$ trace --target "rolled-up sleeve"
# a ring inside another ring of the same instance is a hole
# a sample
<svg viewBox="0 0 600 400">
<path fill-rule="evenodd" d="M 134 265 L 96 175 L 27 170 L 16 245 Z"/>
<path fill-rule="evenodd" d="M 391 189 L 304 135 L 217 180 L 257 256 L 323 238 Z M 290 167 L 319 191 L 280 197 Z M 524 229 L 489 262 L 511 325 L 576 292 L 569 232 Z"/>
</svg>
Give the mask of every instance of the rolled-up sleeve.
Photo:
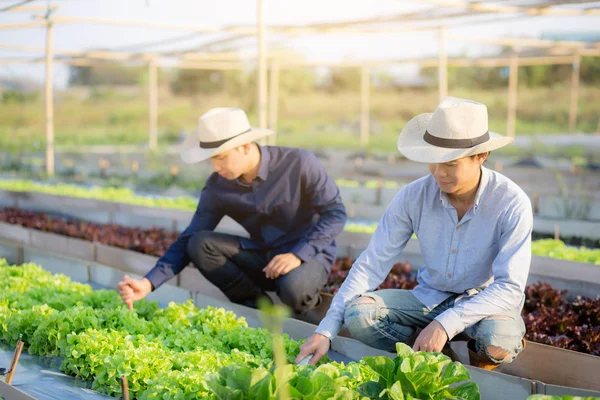
<svg viewBox="0 0 600 400">
<path fill-rule="evenodd" d="M 531 235 L 533 227 L 533 216 L 531 204 L 528 198 L 520 197 L 518 202 L 508 209 L 502 223 L 502 229 L 499 242 L 499 252 L 492 264 L 494 280 L 489 286 L 476 295 L 461 302 L 439 315 L 436 320 L 440 322 L 451 339 L 468 327 L 487 317 L 519 307 L 522 301 L 531 263 Z"/>
</svg>

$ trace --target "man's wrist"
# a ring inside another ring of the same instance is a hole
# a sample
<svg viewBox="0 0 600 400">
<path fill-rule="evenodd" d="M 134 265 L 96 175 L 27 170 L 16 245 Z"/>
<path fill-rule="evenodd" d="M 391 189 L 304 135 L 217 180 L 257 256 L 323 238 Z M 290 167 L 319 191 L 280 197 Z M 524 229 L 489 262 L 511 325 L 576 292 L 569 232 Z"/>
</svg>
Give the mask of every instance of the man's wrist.
<svg viewBox="0 0 600 400">
<path fill-rule="evenodd" d="M 328 339 L 331 345 L 331 338 L 328 334 L 319 332 L 315 332 L 315 333 Z"/>
<path fill-rule="evenodd" d="M 144 283 L 145 284 L 147 289 L 147 293 L 151 293 L 154 289 L 154 288 L 151 282 L 148 278 L 144 277 L 143 279 L 142 277 L 142 283 Z"/>
</svg>

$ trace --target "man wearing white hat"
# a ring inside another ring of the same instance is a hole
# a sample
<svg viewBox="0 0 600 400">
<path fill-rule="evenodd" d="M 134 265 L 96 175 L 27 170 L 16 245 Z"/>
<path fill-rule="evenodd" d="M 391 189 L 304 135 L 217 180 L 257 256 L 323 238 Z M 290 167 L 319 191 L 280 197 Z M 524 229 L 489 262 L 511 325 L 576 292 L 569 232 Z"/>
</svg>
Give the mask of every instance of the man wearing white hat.
<svg viewBox="0 0 600 400">
<path fill-rule="evenodd" d="M 525 329 L 520 313 L 524 303 L 524 292 L 531 262 L 531 237 L 533 218 L 531 203 L 524 191 L 506 177 L 482 166 L 490 151 L 508 144 L 513 140 L 488 131 L 487 109 L 483 104 L 456 98 L 447 98 L 431 113 L 419 115 L 408 122 L 398 139 L 398 150 L 410 160 L 429 164 L 430 174 L 409 184 L 400 190 L 388 207 L 367 248 L 356 261 L 316 331 L 302 347 L 297 362 L 313 354 L 311 363 L 315 363 L 329 350 L 330 342 L 344 324 L 353 337 L 371 346 L 393 352 L 396 342 L 407 342 L 419 351 L 441 351 L 450 339 L 462 337 L 468 340 L 471 365 L 491 369 L 502 363 L 511 362 L 523 348 Z M 412 291 L 395 289 L 374 291 L 383 281 L 413 233 L 417 236 L 425 263 L 418 271 L 418 284 Z"/>
<path fill-rule="evenodd" d="M 216 108 L 199 117 L 199 130 L 187 138 L 181 156 L 185 163 L 195 163 L 210 159 L 215 172 L 208 178 L 191 223 L 159 260 L 154 268 L 141 280 L 125 276 L 118 286 L 123 301 L 129 305 L 142 298 L 176 275 L 192 261 L 202 274 L 234 302 L 254 307 L 258 298 L 263 296 L 266 290 L 275 290 L 281 300 L 299 314 L 318 304 L 320 290 L 325 283 L 336 253 L 335 237 L 342 231 L 346 220 L 346 214 L 336 184 L 313 154 L 307 150 L 270 146 L 261 146 L 253 142 L 272 133 L 270 130 L 251 128 L 244 110 L 233 108 Z M 249 238 L 214 232 L 215 228 L 225 214 L 234 219 L 250 233 Z"/>
</svg>

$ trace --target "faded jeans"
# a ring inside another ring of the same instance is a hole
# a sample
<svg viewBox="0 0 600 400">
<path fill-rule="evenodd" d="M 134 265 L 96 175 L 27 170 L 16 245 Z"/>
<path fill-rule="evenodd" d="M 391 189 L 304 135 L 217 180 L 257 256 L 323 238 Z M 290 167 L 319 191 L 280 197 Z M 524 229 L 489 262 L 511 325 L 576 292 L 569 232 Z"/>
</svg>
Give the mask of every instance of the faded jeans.
<svg viewBox="0 0 600 400">
<path fill-rule="evenodd" d="M 420 332 L 424 328 L 439 315 L 446 310 L 453 307 L 455 300 L 459 295 L 453 295 L 432 310 L 428 310 L 410 291 L 398 289 L 388 289 L 366 293 L 361 296 L 372 298 L 376 303 L 355 303 L 347 307 L 345 311 L 345 326 L 354 338 L 372 347 L 395 353 L 395 343 L 400 342 L 412 345 Z M 525 326 L 519 310 L 511 310 L 502 315 L 488 317 L 467 328 L 452 340 L 475 340 L 475 348 L 479 354 L 485 355 L 494 363 L 507 363 L 513 361 L 522 349 L 522 339 L 525 333 Z M 496 346 L 508 352 L 508 356 L 502 360 L 497 360 L 490 356 L 487 350 L 487 346 Z"/>
</svg>

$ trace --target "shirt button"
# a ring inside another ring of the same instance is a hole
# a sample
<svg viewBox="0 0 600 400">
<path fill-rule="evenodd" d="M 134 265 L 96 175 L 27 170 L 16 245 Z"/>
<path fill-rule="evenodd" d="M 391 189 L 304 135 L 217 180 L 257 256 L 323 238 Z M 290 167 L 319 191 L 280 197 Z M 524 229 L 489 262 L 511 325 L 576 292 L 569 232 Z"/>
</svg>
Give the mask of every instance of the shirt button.
<svg viewBox="0 0 600 400">
<path fill-rule="evenodd" d="M 456 226 L 456 230 L 459 230 L 460 228 L 460 226 Z"/>
<path fill-rule="evenodd" d="M 451 276 L 453 275 L 449 273 L 447 276 L 449 278 L 453 277 Z"/>
<path fill-rule="evenodd" d="M 456 251 L 457 250 L 453 249 L 451 251 L 452 254 L 456 253 Z"/>
</svg>

